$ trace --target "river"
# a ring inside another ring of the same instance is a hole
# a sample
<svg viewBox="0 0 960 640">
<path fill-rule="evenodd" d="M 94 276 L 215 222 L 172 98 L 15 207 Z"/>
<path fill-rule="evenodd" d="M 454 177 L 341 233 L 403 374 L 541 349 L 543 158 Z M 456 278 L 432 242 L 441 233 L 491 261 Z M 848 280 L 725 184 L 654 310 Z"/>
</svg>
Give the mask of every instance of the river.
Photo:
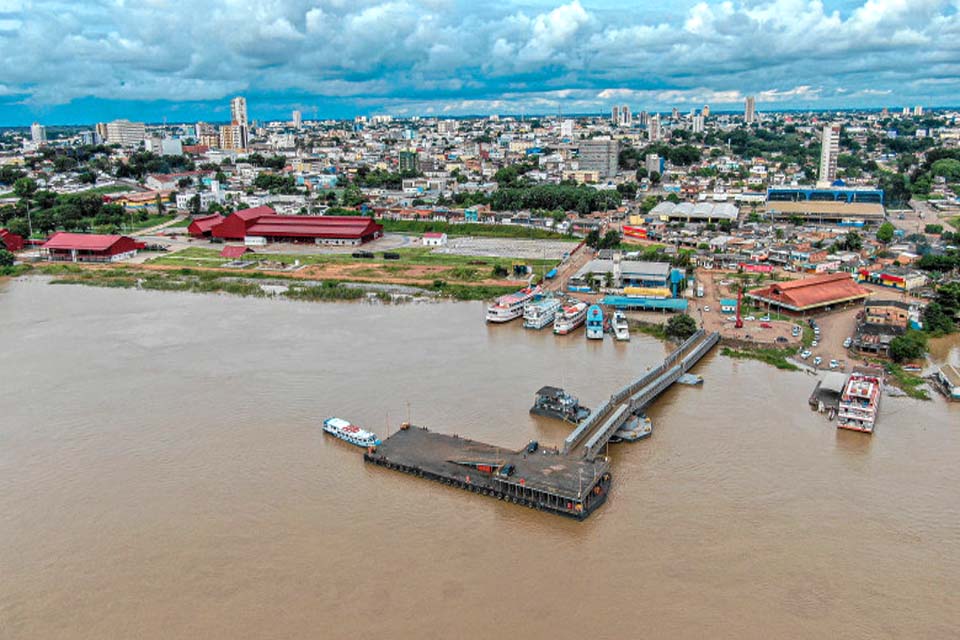
<svg viewBox="0 0 960 640">
<path fill-rule="evenodd" d="M 886 397 L 875 435 L 838 431 L 806 406 L 814 378 L 711 354 L 694 370 L 706 378 L 702 388 L 675 387 L 649 411 L 656 428 L 650 441 L 612 446 L 614 485 L 608 502 L 584 523 L 544 514 L 363 464 L 360 450 L 321 434 L 321 419 L 341 415 L 384 434 L 403 420 L 505 446 L 520 447 L 531 439 L 558 445 L 568 432 L 561 423 L 527 415 L 534 393 L 543 384 L 561 384 L 590 407 L 664 356 L 664 345 L 641 334 L 626 344 L 484 324 L 481 303 L 372 306 L 48 285 L 36 277 L 0 283 L 0 638 L 156 638 L 936 638 L 955 637 L 960 620 L 960 405 Z"/>
</svg>

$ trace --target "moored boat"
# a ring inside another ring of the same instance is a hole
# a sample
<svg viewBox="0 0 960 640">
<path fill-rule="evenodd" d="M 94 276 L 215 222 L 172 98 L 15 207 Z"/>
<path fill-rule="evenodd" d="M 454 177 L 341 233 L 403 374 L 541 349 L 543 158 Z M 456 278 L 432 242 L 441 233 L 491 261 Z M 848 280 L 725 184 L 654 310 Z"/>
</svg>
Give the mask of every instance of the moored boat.
<svg viewBox="0 0 960 640">
<path fill-rule="evenodd" d="M 577 423 L 588 417 L 590 413 L 589 409 L 580 405 L 577 398 L 567 393 L 563 389 L 550 386 L 544 386 L 537 392 L 534 404 L 530 409 L 530 413 Z"/>
<path fill-rule="evenodd" d="M 615 433 L 611 440 L 632 442 L 648 438 L 652 433 L 653 427 L 652 420 L 644 414 L 633 414 Z"/>
<path fill-rule="evenodd" d="M 337 417 L 332 417 L 325 420 L 323 424 L 323 430 L 332 435 L 351 444 L 362 447 L 378 446 L 381 442 L 379 438 L 373 433 L 360 428 L 354 425 L 348 421 Z"/>
<path fill-rule="evenodd" d="M 486 322 L 501 323 L 510 321 L 523 316 L 525 305 L 536 297 L 541 294 L 541 288 L 538 286 L 524 288 L 514 293 L 502 296 L 495 302 L 488 307 L 486 313 Z"/>
<path fill-rule="evenodd" d="M 883 373 L 881 369 L 873 367 L 855 367 L 844 386 L 839 402 L 837 427 L 840 428 L 868 433 L 872 433 L 879 413 L 879 408 L 883 390 Z"/>
<path fill-rule="evenodd" d="M 598 305 L 591 305 L 587 311 L 586 326 L 586 337 L 589 339 L 604 339 L 604 318 L 602 308 Z"/>
<path fill-rule="evenodd" d="M 612 325 L 616 340 L 621 341 L 629 341 L 630 339 L 629 326 L 625 315 L 622 311 L 618 310 L 613 313 Z"/>
<path fill-rule="evenodd" d="M 553 322 L 562 304 L 559 299 L 551 296 L 547 296 L 527 303 L 523 312 L 523 327 L 539 330 Z"/>
<path fill-rule="evenodd" d="M 569 304 L 565 305 L 562 309 L 558 310 L 555 317 L 553 330 L 555 334 L 562 335 L 568 334 L 583 324 L 586 318 L 588 305 L 584 302 L 572 300 Z"/>
</svg>

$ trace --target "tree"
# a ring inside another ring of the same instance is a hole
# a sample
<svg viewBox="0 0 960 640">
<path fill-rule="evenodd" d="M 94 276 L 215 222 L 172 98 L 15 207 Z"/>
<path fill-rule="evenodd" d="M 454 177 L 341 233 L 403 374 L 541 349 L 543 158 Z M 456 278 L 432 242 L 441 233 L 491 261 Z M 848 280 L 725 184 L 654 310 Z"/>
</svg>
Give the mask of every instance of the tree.
<svg viewBox="0 0 960 640">
<path fill-rule="evenodd" d="M 594 249 L 599 249 L 601 240 L 599 230 L 593 228 L 587 235 L 585 239 L 585 244 L 590 247 Z"/>
<path fill-rule="evenodd" d="M 13 191 L 16 196 L 22 199 L 29 199 L 37 190 L 37 182 L 31 178 L 26 177 L 15 180 Z"/>
<path fill-rule="evenodd" d="M 0 247 L 0 267 L 9 267 L 13 266 L 14 262 L 14 255 L 9 251 Z"/>
<path fill-rule="evenodd" d="M 936 302 L 929 303 L 924 311 L 923 318 L 924 328 L 927 332 L 934 333 L 952 333 L 955 329 L 954 323 L 949 315 L 944 311 L 942 306 Z"/>
<path fill-rule="evenodd" d="M 846 234 L 843 242 L 845 249 L 851 251 L 858 251 L 862 248 L 863 244 L 861 236 L 856 231 L 851 231 Z"/>
<path fill-rule="evenodd" d="M 924 356 L 926 352 L 926 336 L 921 332 L 912 330 L 908 330 L 904 335 L 896 337 L 890 342 L 889 351 L 889 355 L 895 362 L 914 361 Z"/>
<path fill-rule="evenodd" d="M 893 240 L 895 232 L 895 228 L 893 224 L 889 222 L 883 222 L 880 226 L 876 234 L 877 240 L 885 244 L 889 244 Z"/>
<path fill-rule="evenodd" d="M 680 314 L 672 317 L 667 321 L 665 330 L 667 336 L 675 339 L 684 340 L 693 335 L 697 330 L 697 325 L 695 320 L 687 314 Z"/>
</svg>

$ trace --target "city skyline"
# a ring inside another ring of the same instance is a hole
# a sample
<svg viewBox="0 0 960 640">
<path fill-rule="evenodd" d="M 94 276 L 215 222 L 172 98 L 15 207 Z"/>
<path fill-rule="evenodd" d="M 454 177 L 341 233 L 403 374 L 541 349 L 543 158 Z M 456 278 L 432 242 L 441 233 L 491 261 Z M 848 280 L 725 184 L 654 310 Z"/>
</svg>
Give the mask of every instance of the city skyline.
<svg viewBox="0 0 960 640">
<path fill-rule="evenodd" d="M 229 121 L 228 97 L 243 94 L 249 102 L 251 120 L 289 119 L 292 110 L 302 111 L 304 119 L 346 118 L 359 114 L 467 116 L 494 114 L 609 113 L 613 105 L 627 104 L 635 111 L 688 110 L 707 103 L 722 111 L 742 109 L 746 96 L 755 96 L 758 111 L 955 105 L 960 75 L 949 47 L 951 33 L 960 33 L 960 16 L 943 1 L 850 0 L 825 3 L 785 0 L 737 3 L 681 1 L 665 9 L 655 4 L 587 1 L 518 3 L 502 2 L 480 8 L 462 3 L 362 2 L 351 5 L 284 0 L 266 6 L 213 2 L 192 11 L 177 11 L 178 1 L 135 8 L 99 0 L 68 4 L 52 0 L 0 0 L 0 44 L 5 52 L 0 90 L 0 126 L 87 124 L 121 117 L 149 122 Z M 810 49 L 811 38 L 824 44 Z"/>
</svg>

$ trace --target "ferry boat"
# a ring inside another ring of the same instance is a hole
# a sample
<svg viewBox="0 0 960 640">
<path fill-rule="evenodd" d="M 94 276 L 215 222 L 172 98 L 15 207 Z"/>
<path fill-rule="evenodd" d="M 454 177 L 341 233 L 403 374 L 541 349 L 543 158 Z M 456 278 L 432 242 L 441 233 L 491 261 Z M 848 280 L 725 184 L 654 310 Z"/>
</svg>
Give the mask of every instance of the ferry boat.
<svg viewBox="0 0 960 640">
<path fill-rule="evenodd" d="M 632 416 L 619 428 L 611 438 L 611 442 L 632 442 L 648 438 L 652 435 L 653 427 L 652 420 L 644 414 L 640 413 Z"/>
<path fill-rule="evenodd" d="M 574 301 L 570 303 L 557 312 L 555 317 L 553 330 L 555 334 L 562 335 L 570 333 L 583 324 L 586 318 L 588 305 L 584 302 Z"/>
<path fill-rule="evenodd" d="M 586 330 L 586 337 L 589 339 L 604 339 L 604 321 L 603 312 L 600 306 L 596 305 L 591 305 L 587 311 Z"/>
<path fill-rule="evenodd" d="M 621 341 L 629 341 L 630 337 L 629 328 L 626 316 L 622 311 L 616 310 L 613 315 L 612 325 L 616 340 Z"/>
<path fill-rule="evenodd" d="M 502 323 L 507 322 L 520 317 L 523 315 L 525 305 L 536 297 L 541 294 L 541 290 L 538 285 L 537 287 L 528 287 L 514 293 L 503 296 L 487 308 L 486 317 L 486 322 Z"/>
<path fill-rule="evenodd" d="M 343 419 L 335 417 L 331 417 L 324 421 L 323 426 L 324 431 L 340 439 L 357 446 L 364 447 L 376 446 L 380 445 L 381 441 L 374 433 L 364 430 Z"/>
<path fill-rule="evenodd" d="M 872 433 L 879 413 L 879 409 L 883 388 L 883 375 L 882 370 L 870 367 L 856 367 L 848 378 L 841 395 L 837 414 L 838 418 L 837 427 L 867 433 Z"/>
<path fill-rule="evenodd" d="M 534 405 L 530 408 L 530 413 L 559 419 L 574 423 L 578 423 L 588 417 L 590 413 L 589 409 L 580 405 L 577 398 L 567 393 L 561 388 L 549 386 L 544 386 L 536 393 Z"/>
<path fill-rule="evenodd" d="M 558 311 L 562 305 L 560 300 L 551 296 L 547 296 L 528 303 L 525 307 L 523 313 L 523 327 L 539 330 L 553 322 Z"/>
</svg>

